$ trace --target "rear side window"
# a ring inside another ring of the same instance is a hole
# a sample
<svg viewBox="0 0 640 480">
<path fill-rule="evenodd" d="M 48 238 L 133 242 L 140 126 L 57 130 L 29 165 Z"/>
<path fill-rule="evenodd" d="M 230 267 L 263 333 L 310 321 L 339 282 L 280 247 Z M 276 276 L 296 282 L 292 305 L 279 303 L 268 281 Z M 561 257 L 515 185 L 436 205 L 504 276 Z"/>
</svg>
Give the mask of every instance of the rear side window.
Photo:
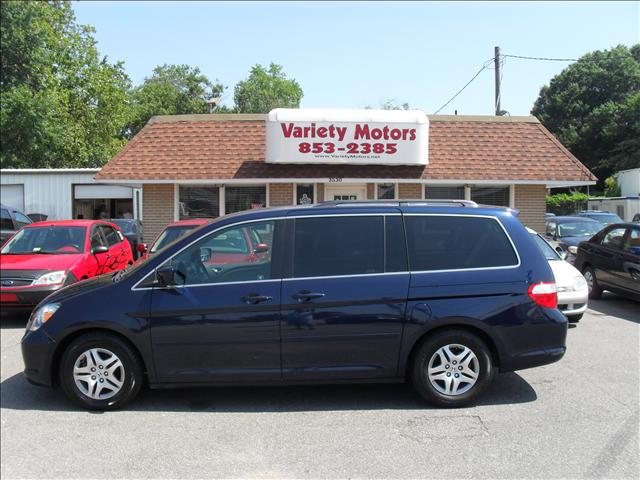
<svg viewBox="0 0 640 480">
<path fill-rule="evenodd" d="M 385 249 L 384 220 L 383 216 L 365 216 L 359 217 L 341 216 L 339 217 L 303 218 L 295 220 L 295 232 L 293 270 L 293 276 L 298 278 L 322 276 L 333 276 L 384 273 L 384 255 Z"/>
<path fill-rule="evenodd" d="M 3 230 L 13 230 L 13 223 L 8 210 L 6 209 L 0 209 L 0 228 Z"/>
<path fill-rule="evenodd" d="M 410 270 L 415 271 L 448 270 L 513 266 L 518 264 L 517 256 L 504 230 L 496 219 L 480 217 L 446 216 L 405 216 L 406 223 Z"/>
</svg>

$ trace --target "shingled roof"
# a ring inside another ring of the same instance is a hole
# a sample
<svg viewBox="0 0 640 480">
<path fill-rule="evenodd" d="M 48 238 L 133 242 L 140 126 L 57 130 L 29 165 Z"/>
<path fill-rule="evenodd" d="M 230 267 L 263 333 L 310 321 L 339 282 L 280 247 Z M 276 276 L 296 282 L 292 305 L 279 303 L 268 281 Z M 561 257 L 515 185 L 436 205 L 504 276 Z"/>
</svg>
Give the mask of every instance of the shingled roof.
<svg viewBox="0 0 640 480">
<path fill-rule="evenodd" d="M 593 183 L 597 178 L 573 155 L 534 117 L 452 116 L 429 116 L 429 164 L 425 166 L 339 165 L 289 165 L 265 163 L 266 115 L 209 115 L 182 115 L 153 117 L 141 131 L 128 143 L 120 153 L 107 163 L 95 177 L 97 181 L 111 181 L 145 183 L 180 181 L 227 181 L 253 179 L 307 179 L 337 177 L 350 179 L 413 180 L 514 181 L 551 184 L 584 182 Z"/>
</svg>

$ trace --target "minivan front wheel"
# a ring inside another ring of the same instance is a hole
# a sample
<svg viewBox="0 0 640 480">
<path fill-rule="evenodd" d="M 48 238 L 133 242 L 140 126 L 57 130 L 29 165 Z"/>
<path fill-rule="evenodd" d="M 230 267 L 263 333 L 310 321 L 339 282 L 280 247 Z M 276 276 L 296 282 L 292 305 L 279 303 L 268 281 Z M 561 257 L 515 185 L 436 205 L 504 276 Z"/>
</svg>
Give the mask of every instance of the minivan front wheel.
<svg viewBox="0 0 640 480">
<path fill-rule="evenodd" d="M 61 386 L 70 399 L 86 408 L 98 410 L 113 410 L 121 407 L 137 395 L 141 387 L 143 379 L 143 371 L 140 361 L 129 345 L 116 336 L 106 333 L 96 332 L 83 335 L 73 340 L 64 353 L 61 360 L 60 373 Z"/>
<path fill-rule="evenodd" d="M 494 370 L 488 348 L 480 338 L 469 332 L 462 330 L 448 330 L 427 338 L 419 348 L 413 358 L 412 373 L 412 380 L 414 387 L 423 398 L 434 405 L 448 407 L 461 407 L 469 404 L 476 400 L 482 393 L 493 378 Z"/>
</svg>

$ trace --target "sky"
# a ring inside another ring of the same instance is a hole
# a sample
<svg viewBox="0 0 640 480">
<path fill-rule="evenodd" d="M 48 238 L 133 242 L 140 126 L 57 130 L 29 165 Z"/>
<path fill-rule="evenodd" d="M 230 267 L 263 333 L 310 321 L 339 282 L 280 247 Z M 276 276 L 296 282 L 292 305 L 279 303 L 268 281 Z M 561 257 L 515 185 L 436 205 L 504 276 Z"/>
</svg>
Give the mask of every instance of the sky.
<svg viewBox="0 0 640 480">
<path fill-rule="evenodd" d="M 539 57 L 576 58 L 591 51 L 640 42 L 640 2 L 243 2 L 107 2 L 81 1 L 72 3 L 78 23 L 93 25 L 100 55 L 108 55 L 109 62 L 122 61 L 134 85 L 139 85 L 158 64 L 186 64 L 199 67 L 206 76 L 228 87 L 223 96 L 223 104 L 233 106 L 233 86 L 247 77 L 253 64 L 279 63 L 288 77 L 296 79 L 304 91 L 301 108 L 352 108 L 377 107 L 390 100 L 432 113 L 436 112 L 494 56 L 494 46 L 499 46 L 503 54 Z M 541 88 L 570 63 L 506 58 L 502 70 L 501 107 L 512 115 L 528 115 Z M 445 114 L 490 115 L 494 113 L 494 72 L 492 64 L 440 113 Z"/>
</svg>

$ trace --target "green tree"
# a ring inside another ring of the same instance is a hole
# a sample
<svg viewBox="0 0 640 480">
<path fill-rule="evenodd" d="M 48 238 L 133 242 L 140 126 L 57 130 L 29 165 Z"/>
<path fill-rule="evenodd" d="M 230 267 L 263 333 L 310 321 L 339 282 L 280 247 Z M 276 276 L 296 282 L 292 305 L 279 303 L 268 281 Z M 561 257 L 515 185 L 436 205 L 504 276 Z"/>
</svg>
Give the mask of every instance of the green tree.
<svg viewBox="0 0 640 480">
<path fill-rule="evenodd" d="M 128 115 L 127 95 L 130 83 L 121 63 L 111 64 L 106 58 L 100 59 L 93 36 L 93 27 L 77 24 L 69 2 L 34 2 L 2 1 L 0 5 L 1 64 L 0 83 L 0 130 L 2 137 L 0 152 L 0 165 L 4 168 L 27 167 L 93 167 L 101 165 L 114 155 L 126 142 L 122 130 Z"/>
<path fill-rule="evenodd" d="M 400 103 L 395 99 L 387 99 L 381 103 L 380 107 L 376 107 L 366 106 L 365 109 L 374 109 L 376 108 L 384 110 L 412 110 L 412 108 L 408 102 Z"/>
<path fill-rule="evenodd" d="M 212 82 L 200 72 L 199 68 L 186 65 L 162 65 L 155 68 L 152 75 L 144 80 L 143 84 L 132 90 L 131 97 L 131 105 L 132 109 L 131 118 L 127 128 L 127 135 L 130 137 L 136 134 L 153 115 L 197 114 L 210 112 L 209 101 L 222 95 L 225 87 L 217 81 Z M 228 111 L 223 107 L 214 107 L 219 111 Z"/>
<path fill-rule="evenodd" d="M 240 113 L 266 113 L 275 108 L 298 108 L 303 95 L 302 89 L 294 79 L 288 79 L 283 71 L 281 66 L 271 63 L 267 70 L 259 64 L 253 67 L 248 78 L 238 83 L 235 87 L 234 96 L 235 108 Z"/>
<path fill-rule="evenodd" d="M 640 44 L 630 48 L 621 45 L 609 50 L 595 51 L 585 55 L 552 79 L 549 85 L 542 88 L 533 108 L 532 112 L 569 150 L 598 176 L 601 182 L 616 171 L 640 166 Z"/>
</svg>

